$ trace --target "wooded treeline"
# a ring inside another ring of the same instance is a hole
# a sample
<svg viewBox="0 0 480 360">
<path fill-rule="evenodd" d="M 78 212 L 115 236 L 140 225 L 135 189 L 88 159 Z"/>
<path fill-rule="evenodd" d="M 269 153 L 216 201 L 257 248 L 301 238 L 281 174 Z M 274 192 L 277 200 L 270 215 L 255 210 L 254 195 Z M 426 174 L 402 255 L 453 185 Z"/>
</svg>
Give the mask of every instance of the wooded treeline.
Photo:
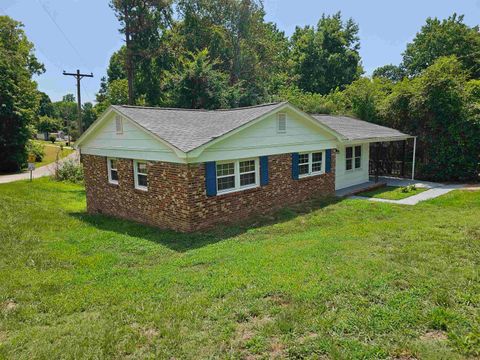
<svg viewBox="0 0 480 360">
<path fill-rule="evenodd" d="M 272 23 L 266 21 L 262 2 L 254 0 L 224 0 L 220 1 L 198 0 L 111 0 L 111 7 L 120 22 L 119 30 L 125 38 L 125 45 L 111 56 L 106 77 L 102 79 L 95 106 L 88 105 L 86 125 L 112 104 L 126 104 L 210 109 L 246 106 L 267 102 L 287 100 L 307 112 L 352 115 L 365 120 L 393 127 L 419 137 L 419 172 L 423 177 L 438 180 L 478 180 L 480 145 L 480 29 L 465 24 L 462 16 L 453 15 L 447 19 L 429 18 L 403 53 L 403 62 L 397 65 L 390 64 L 375 70 L 372 77 L 365 77 L 359 52 L 360 47 L 359 28 L 353 19 L 343 19 L 341 14 L 320 15 L 316 26 L 298 27 L 289 38 Z M 48 117 L 64 117 L 57 111 Z M 56 108 L 68 107 L 63 100 Z"/>
</svg>

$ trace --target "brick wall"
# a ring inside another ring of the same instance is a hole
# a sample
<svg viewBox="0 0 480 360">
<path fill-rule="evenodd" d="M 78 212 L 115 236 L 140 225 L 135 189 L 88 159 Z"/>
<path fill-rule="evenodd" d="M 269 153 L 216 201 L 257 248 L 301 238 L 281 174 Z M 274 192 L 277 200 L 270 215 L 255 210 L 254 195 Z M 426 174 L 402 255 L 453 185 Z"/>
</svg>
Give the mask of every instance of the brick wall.
<svg viewBox="0 0 480 360">
<path fill-rule="evenodd" d="M 148 162 L 148 191 L 139 190 L 134 188 L 133 161 L 129 159 L 118 159 L 117 164 L 119 178 L 118 185 L 109 184 L 108 179 L 106 157 L 87 155 L 82 155 L 82 162 L 84 166 L 87 201 L 87 212 L 92 213 L 101 213 L 122 218 L 129 219 L 163 228 L 169 228 L 181 231 L 189 231 L 189 204 L 186 190 L 188 181 L 188 169 L 187 165 L 164 162 Z"/>
<path fill-rule="evenodd" d="M 294 180 L 291 175 L 291 154 L 269 156 L 269 181 L 268 185 L 252 189 L 210 197 L 206 196 L 205 183 L 205 164 L 192 164 L 188 165 L 162 162 L 149 162 L 148 168 L 149 190 L 145 192 L 134 188 L 133 171 L 133 161 L 128 159 L 118 159 L 119 185 L 108 184 L 106 157 L 81 155 L 85 170 L 85 180 L 87 196 L 87 210 L 91 213 L 102 213 L 122 218 L 129 219 L 163 228 L 169 228 L 181 231 L 192 231 L 209 228 L 216 224 L 232 222 L 248 218 L 256 214 L 264 214 L 287 205 L 301 202 L 310 198 L 335 194 L 335 155 L 332 150 L 331 173 Z"/>
<path fill-rule="evenodd" d="M 192 175 L 189 182 L 189 192 L 191 196 L 191 227 L 195 230 L 211 227 L 215 224 L 242 220 L 257 214 L 266 214 L 287 205 L 298 203 L 310 198 L 324 196 L 333 195 L 335 191 L 335 155 L 332 150 L 331 173 L 293 180 L 291 166 L 291 154 L 274 155 L 268 157 L 269 169 L 269 181 L 268 185 L 233 193 L 208 197 L 205 193 L 205 171 L 203 163 L 190 168 Z"/>
</svg>

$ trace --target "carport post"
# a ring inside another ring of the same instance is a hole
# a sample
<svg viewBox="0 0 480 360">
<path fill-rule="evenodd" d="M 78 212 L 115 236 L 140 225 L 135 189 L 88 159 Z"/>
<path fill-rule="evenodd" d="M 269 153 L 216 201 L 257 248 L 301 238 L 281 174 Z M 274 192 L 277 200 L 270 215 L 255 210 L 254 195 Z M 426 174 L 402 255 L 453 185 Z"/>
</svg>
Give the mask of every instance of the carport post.
<svg viewBox="0 0 480 360">
<path fill-rule="evenodd" d="M 412 175 L 411 179 L 414 180 L 415 174 L 415 166 L 416 150 L 416 143 L 417 137 L 414 137 L 413 153 L 412 170 Z"/>
</svg>

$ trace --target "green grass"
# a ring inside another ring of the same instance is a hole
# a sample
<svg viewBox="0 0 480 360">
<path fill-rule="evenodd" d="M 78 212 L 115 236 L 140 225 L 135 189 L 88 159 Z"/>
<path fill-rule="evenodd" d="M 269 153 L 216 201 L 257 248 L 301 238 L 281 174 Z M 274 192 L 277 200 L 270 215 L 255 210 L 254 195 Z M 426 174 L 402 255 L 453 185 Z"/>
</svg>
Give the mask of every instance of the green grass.
<svg viewBox="0 0 480 360">
<path fill-rule="evenodd" d="M 51 142 L 41 141 L 36 140 L 34 141 L 40 143 L 44 146 L 45 156 L 41 162 L 36 162 L 35 164 L 37 168 L 43 166 L 50 164 L 56 161 L 57 157 L 57 152 L 60 159 L 65 157 L 74 152 L 73 148 L 65 147 L 60 151 L 60 147 L 57 143 L 53 144 Z"/>
<path fill-rule="evenodd" d="M 366 191 L 358 194 L 360 196 L 375 198 L 387 199 L 392 200 L 400 200 L 411 196 L 416 195 L 429 189 L 426 188 L 420 188 L 410 189 L 406 192 L 402 191 L 403 187 L 389 186 L 378 188 L 370 191 Z"/>
<path fill-rule="evenodd" d="M 379 358 L 457 359 L 480 357 L 480 192 L 454 192 L 410 207 L 352 199 L 315 201 L 298 208 L 282 210 L 272 219 L 257 219 L 255 226 L 224 227 L 207 233 L 179 234 L 101 216 L 85 214 L 85 196 L 83 187 L 40 179 L 32 183 L 22 182 L 0 185 L 0 358 L 19 359 L 90 358 L 175 358 L 179 359 L 268 357 L 298 358 L 370 359 Z"/>
</svg>

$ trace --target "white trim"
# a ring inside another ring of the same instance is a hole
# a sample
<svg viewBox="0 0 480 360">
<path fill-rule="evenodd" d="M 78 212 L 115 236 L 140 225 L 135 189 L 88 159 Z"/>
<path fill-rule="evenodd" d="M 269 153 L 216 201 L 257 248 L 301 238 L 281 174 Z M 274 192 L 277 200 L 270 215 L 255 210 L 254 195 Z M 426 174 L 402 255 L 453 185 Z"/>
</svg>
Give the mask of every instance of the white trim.
<svg viewBox="0 0 480 360">
<path fill-rule="evenodd" d="M 141 190 L 144 191 L 148 191 L 148 170 L 147 168 L 147 173 L 139 173 L 138 170 L 138 164 L 145 164 L 148 168 L 148 164 L 147 161 L 139 160 L 133 160 L 134 174 L 134 183 L 135 189 Z M 147 186 L 145 186 L 139 185 L 138 180 L 138 175 L 143 175 L 147 177 Z"/>
<path fill-rule="evenodd" d="M 217 195 L 221 195 L 255 188 L 260 186 L 259 157 L 250 158 L 231 160 L 216 162 L 216 167 L 215 171 L 217 172 L 217 166 L 219 165 L 233 163 L 234 165 L 234 174 L 221 176 L 217 176 L 216 172 L 216 183 Z M 218 190 L 218 179 L 220 178 L 231 177 L 234 176 L 234 188 L 231 188 L 223 190 Z M 254 173 L 255 173 L 255 183 L 243 186 L 240 185 L 240 175 L 243 174 Z M 240 173 L 240 162 L 251 161 L 252 159 L 255 163 L 255 170 L 253 171 Z"/>
<path fill-rule="evenodd" d="M 300 163 L 300 159 L 298 166 L 308 164 L 308 173 L 306 174 L 300 174 L 300 169 L 298 169 L 298 176 L 299 178 L 303 178 L 320 175 L 325 173 L 326 151 L 324 150 L 318 150 L 320 151 L 305 152 L 299 153 L 299 157 L 306 154 L 308 155 L 308 162 L 306 163 Z M 319 171 L 314 171 L 312 170 L 313 166 L 313 154 L 316 153 L 322 153 L 321 170 Z"/>
<path fill-rule="evenodd" d="M 117 168 L 112 168 L 111 165 L 111 160 L 117 161 L 117 158 L 111 157 L 107 157 L 107 164 L 108 182 L 111 184 L 118 185 L 118 166 L 117 164 Z M 116 171 L 117 173 L 117 180 L 112 179 L 111 174 L 112 170 Z"/>
<path fill-rule="evenodd" d="M 353 144 L 351 145 L 345 146 L 345 172 L 350 173 L 355 171 L 359 171 L 363 170 L 362 164 L 363 152 L 364 154 L 363 144 Z M 352 149 L 352 156 L 351 158 L 347 158 L 347 148 L 348 148 L 351 147 Z M 351 160 L 352 162 L 352 167 L 351 169 L 347 169 L 347 160 Z M 360 156 L 356 156 L 355 148 L 360 146 Z M 358 157 L 360 160 L 360 166 L 356 167 L 355 161 Z"/>
</svg>

